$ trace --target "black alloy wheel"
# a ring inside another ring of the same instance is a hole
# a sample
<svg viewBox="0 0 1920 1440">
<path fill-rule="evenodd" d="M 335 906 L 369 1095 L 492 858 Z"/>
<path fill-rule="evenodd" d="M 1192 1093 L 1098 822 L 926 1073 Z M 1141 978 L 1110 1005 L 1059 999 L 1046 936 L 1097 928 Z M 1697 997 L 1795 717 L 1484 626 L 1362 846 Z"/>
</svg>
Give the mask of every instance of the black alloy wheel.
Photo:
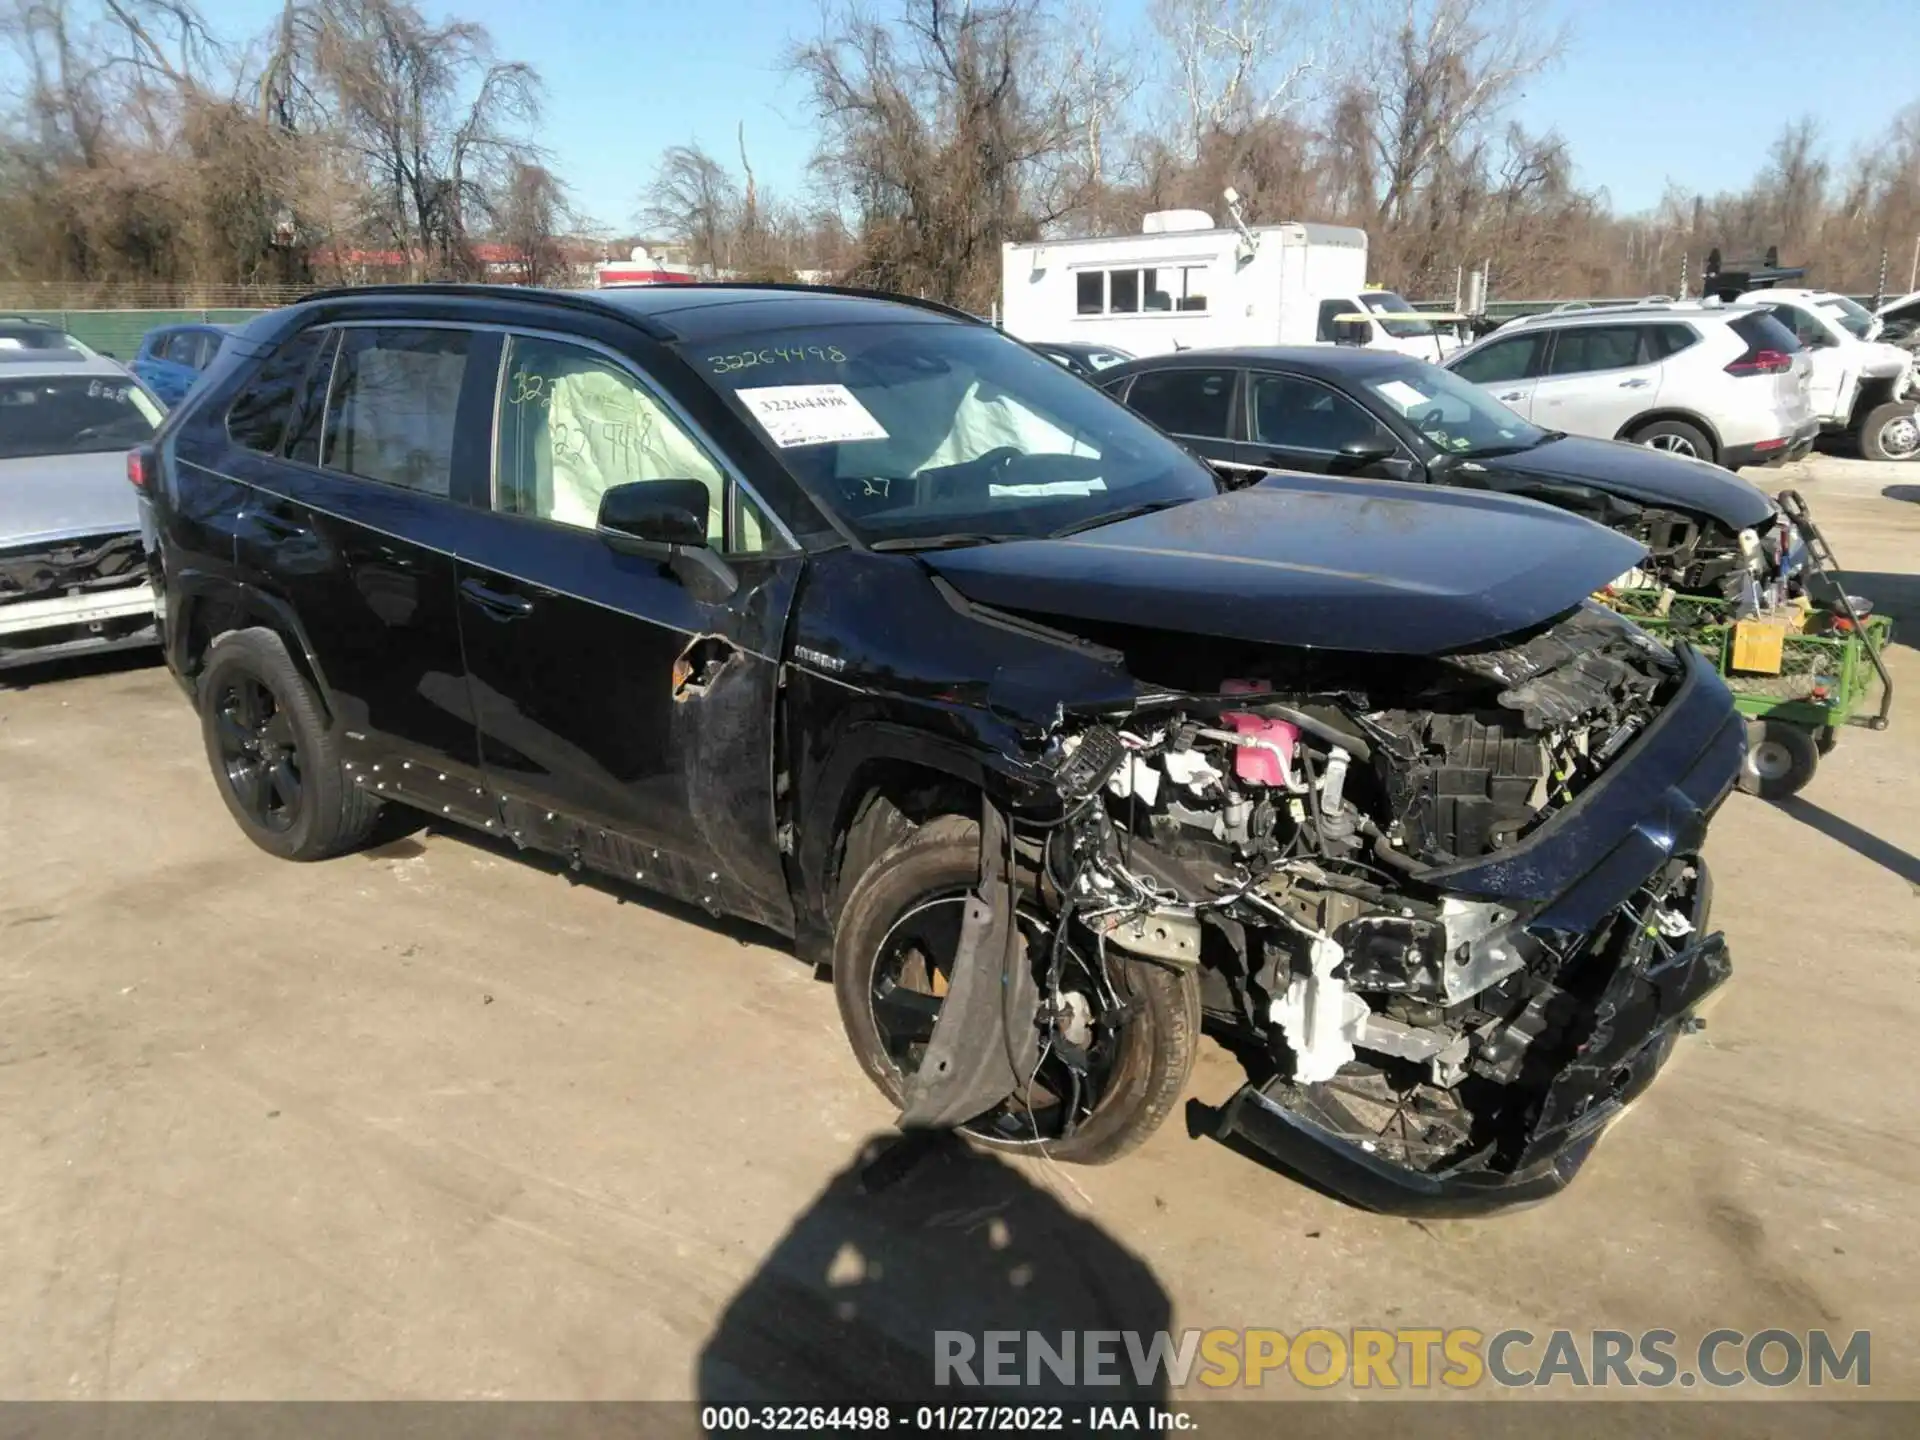
<svg viewBox="0 0 1920 1440">
<path fill-rule="evenodd" d="M 215 700 L 215 730 L 225 782 L 238 806 L 261 828 L 273 833 L 286 833 L 298 820 L 303 796 L 302 767 L 297 736 L 288 710 L 268 684 L 255 675 L 241 673 L 225 683 Z"/>
</svg>

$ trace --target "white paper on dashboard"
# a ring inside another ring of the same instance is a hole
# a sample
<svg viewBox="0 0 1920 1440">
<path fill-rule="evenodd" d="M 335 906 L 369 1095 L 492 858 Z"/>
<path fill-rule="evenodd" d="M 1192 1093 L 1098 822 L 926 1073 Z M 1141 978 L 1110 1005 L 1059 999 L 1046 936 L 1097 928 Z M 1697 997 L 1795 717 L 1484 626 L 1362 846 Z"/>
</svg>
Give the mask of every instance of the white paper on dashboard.
<svg viewBox="0 0 1920 1440">
<path fill-rule="evenodd" d="M 1393 380 L 1381 384 L 1376 387 L 1380 394 L 1405 409 L 1410 409 L 1414 406 L 1429 403 L 1432 398 L 1407 382 L 1399 380 Z"/>
<path fill-rule="evenodd" d="M 1085 496 L 1104 491 L 1106 487 L 1103 478 L 1085 480 L 1045 482 L 1018 484 L 989 484 L 989 498 L 1008 497 Z"/>
<path fill-rule="evenodd" d="M 844 384 L 810 384 L 739 389 L 736 394 L 776 446 L 784 449 L 821 444 L 889 439 L 888 433 Z"/>
</svg>

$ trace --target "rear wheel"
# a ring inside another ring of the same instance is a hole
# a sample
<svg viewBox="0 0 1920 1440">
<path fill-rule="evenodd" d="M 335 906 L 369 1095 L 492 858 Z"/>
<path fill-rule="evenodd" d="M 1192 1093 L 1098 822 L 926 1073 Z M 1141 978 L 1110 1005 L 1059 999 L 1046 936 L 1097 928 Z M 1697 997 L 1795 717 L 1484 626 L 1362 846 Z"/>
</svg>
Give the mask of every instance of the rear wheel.
<svg viewBox="0 0 1920 1440">
<path fill-rule="evenodd" d="M 1707 435 L 1699 428 L 1687 422 L 1676 420 L 1660 420 L 1645 425 L 1632 432 L 1631 439 L 1635 443 L 1681 456 L 1711 461 L 1716 458 L 1713 444 Z"/>
<path fill-rule="evenodd" d="M 1161 1124 L 1178 1099 L 1192 1066 L 1199 1032 L 1198 989 L 1192 977 L 1144 962 L 1107 958 L 1070 939 L 1064 948 L 1060 987 L 1064 1014 L 1055 1024 L 1064 1045 L 1044 1043 L 1039 1063 L 1022 1088 L 992 1111 L 961 1127 L 970 1137 L 993 1148 L 1015 1151 L 1043 1150 L 1059 1159 L 1088 1163 L 1110 1162 L 1138 1145 Z M 979 826 L 964 817 L 944 816 L 930 821 L 876 859 L 853 885 L 836 931 L 834 980 L 843 1026 L 865 1072 L 893 1104 L 902 1104 L 906 1080 L 920 1065 L 948 988 L 966 897 L 978 881 Z M 1017 923 L 1044 993 L 1055 926 L 1037 896 L 1024 894 Z M 1069 1046 L 1077 1052 L 1073 1065 L 1064 1057 Z"/>
<path fill-rule="evenodd" d="M 349 783 L 318 698 L 294 664 L 278 634 L 259 627 L 216 638 L 197 684 L 205 747 L 222 799 L 245 835 L 263 850 L 285 859 L 316 860 L 357 847 L 371 834 L 381 807 L 365 790 Z"/>
<path fill-rule="evenodd" d="M 1858 430 L 1858 441 L 1864 458 L 1877 461 L 1907 461 L 1920 455 L 1920 419 L 1916 419 L 1915 408 L 1912 402 L 1889 402 L 1875 407 L 1866 414 Z"/>
<path fill-rule="evenodd" d="M 1783 720 L 1751 720 L 1747 726 L 1748 747 L 1740 778 L 1741 789 L 1766 800 L 1784 799 L 1797 793 L 1811 780 L 1817 768 L 1820 754 L 1814 735 L 1804 728 Z"/>
</svg>

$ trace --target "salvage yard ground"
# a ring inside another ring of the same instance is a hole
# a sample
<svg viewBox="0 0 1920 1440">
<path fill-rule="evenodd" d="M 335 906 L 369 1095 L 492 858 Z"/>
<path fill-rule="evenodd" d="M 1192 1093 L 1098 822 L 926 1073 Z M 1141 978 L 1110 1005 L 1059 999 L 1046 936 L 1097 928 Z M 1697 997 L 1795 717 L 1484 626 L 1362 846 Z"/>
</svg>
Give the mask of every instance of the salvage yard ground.
<svg viewBox="0 0 1920 1440">
<path fill-rule="evenodd" d="M 464 835 L 430 830 L 368 853 L 305 868 L 272 860 L 246 843 L 215 796 L 192 713 L 162 668 L 129 658 L 13 676 L 0 708 L 0 1396 L 15 1398 L 733 1398 L 749 1376 L 774 1399 L 805 1380 L 847 1400 L 870 1395 L 882 1376 L 927 1376 L 934 1329 L 1435 1326 L 1708 1330 L 1873 1331 L 1872 1395 L 1920 1397 L 1920 1086 L 1920 652 L 1920 470 L 1817 458 L 1783 477 L 1803 490 L 1856 583 L 1904 628 L 1890 663 L 1904 694 L 1888 733 L 1849 732 L 1802 797 L 1776 807 L 1734 796 L 1708 848 L 1737 970 L 1709 1019 L 1561 1199 L 1489 1220 L 1415 1223 L 1355 1211 L 1170 1123 L 1139 1153 L 1105 1170 L 936 1157 L 875 1195 L 846 1178 L 893 1117 L 853 1064 L 828 987 L 764 935 L 561 875 Z M 1194 1116 L 1233 1093 L 1239 1071 L 1216 1050 L 1194 1072 Z"/>
</svg>

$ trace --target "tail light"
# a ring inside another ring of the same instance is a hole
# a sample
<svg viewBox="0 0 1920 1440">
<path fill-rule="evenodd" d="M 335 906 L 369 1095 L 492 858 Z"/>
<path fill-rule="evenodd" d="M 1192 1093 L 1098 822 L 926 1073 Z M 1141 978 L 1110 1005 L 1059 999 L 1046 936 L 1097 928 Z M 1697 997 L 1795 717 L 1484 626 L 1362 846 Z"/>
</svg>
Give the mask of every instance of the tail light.
<svg viewBox="0 0 1920 1440">
<path fill-rule="evenodd" d="M 1761 348 L 1751 349 L 1724 367 L 1725 373 L 1738 376 L 1780 374 L 1791 370 L 1793 362 L 1790 355 L 1777 350 Z"/>
<path fill-rule="evenodd" d="M 137 489 L 146 489 L 157 479 L 157 452 L 152 446 L 140 446 L 128 451 L 126 457 L 126 475 L 129 482 Z"/>
</svg>

